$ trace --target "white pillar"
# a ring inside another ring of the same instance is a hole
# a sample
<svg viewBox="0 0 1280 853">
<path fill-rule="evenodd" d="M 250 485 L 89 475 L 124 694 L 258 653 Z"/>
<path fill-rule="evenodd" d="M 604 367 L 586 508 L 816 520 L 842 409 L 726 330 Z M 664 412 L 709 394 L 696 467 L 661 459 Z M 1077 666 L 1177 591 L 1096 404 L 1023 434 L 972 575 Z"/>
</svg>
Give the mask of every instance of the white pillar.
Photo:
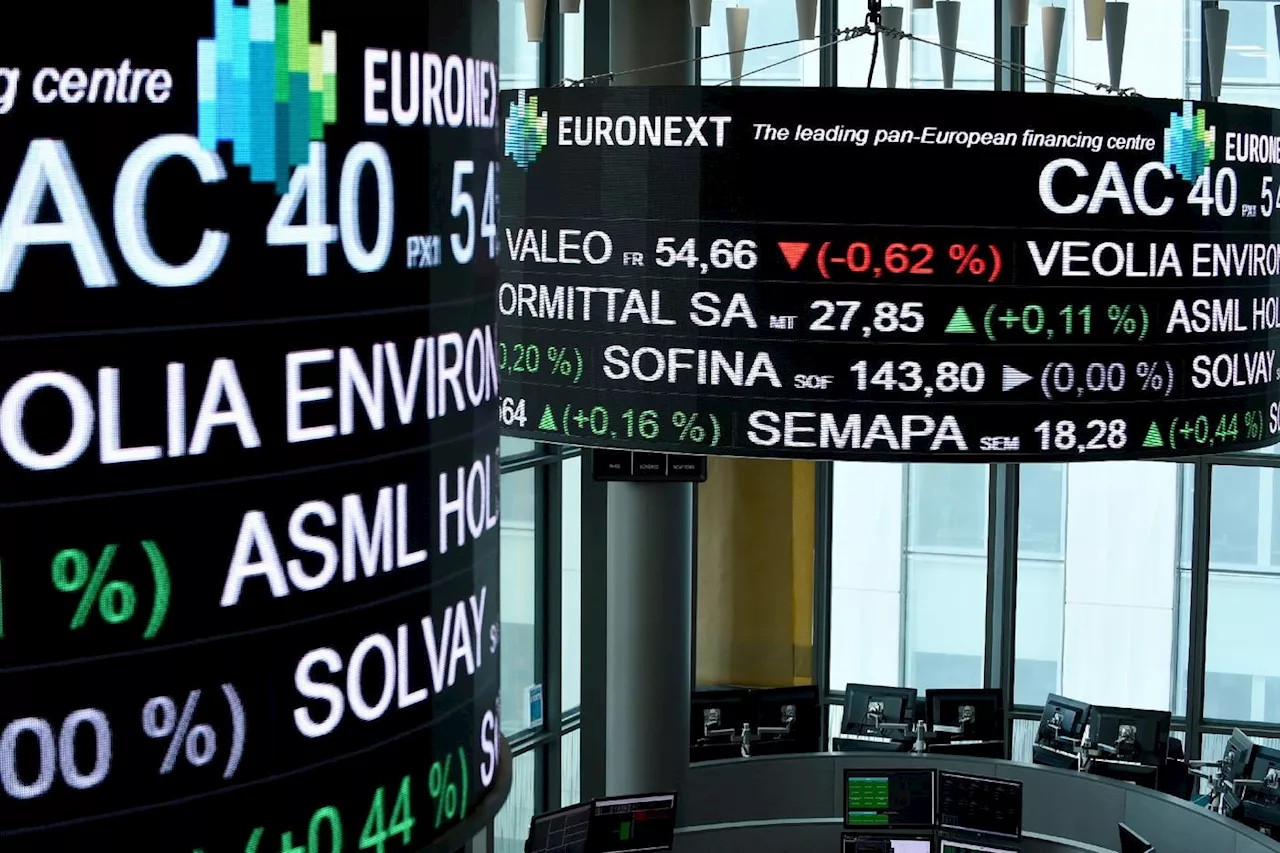
<svg viewBox="0 0 1280 853">
<path fill-rule="evenodd" d="M 813 39 L 817 36 L 818 13 L 818 0 L 796 0 L 795 4 L 798 30 L 798 38 L 805 40 Z"/>
<path fill-rule="evenodd" d="M 709 26 L 711 22 L 712 6 L 712 0 L 689 0 L 690 16 L 692 27 L 704 27 Z"/>
<path fill-rule="evenodd" d="M 546 0 L 524 0 L 527 40 L 531 42 L 541 42 L 543 38 L 546 8 Z"/>
<path fill-rule="evenodd" d="M 734 6 L 726 8 L 726 23 L 728 40 L 730 73 L 732 85 L 739 85 L 742 73 L 750 9 L 745 7 Z"/>
<path fill-rule="evenodd" d="M 1121 85 L 1122 68 L 1129 7 L 1129 2 L 1120 1 L 1107 3 L 1105 11 L 1105 37 L 1108 59 L 1110 84 L 1113 89 L 1119 89 Z"/>
<path fill-rule="evenodd" d="M 1220 96 L 1223 75 L 1230 14 L 1229 10 L 1221 8 L 1205 8 L 1203 35 L 1205 42 L 1209 68 L 1210 94 L 1215 98 Z"/>
<path fill-rule="evenodd" d="M 1099 41 L 1103 39 L 1104 17 L 1105 0 L 1084 0 L 1086 39 L 1090 41 Z"/>
<path fill-rule="evenodd" d="M 886 36 L 882 33 L 878 36 L 881 40 L 881 48 L 883 55 L 886 84 L 887 88 L 896 88 L 896 77 L 899 65 L 901 38 L 894 36 Z M 882 8 L 882 23 L 884 27 L 898 31 L 902 30 L 904 18 L 904 8 L 899 6 L 887 6 Z"/>
<path fill-rule="evenodd" d="M 935 5 L 940 47 L 944 89 L 953 89 L 956 57 L 955 49 L 958 42 L 958 31 L 961 0 L 936 0 Z"/>
<path fill-rule="evenodd" d="M 1009 0 L 1010 25 L 1014 27 L 1027 27 L 1029 23 L 1030 0 Z"/>
<path fill-rule="evenodd" d="M 1044 64 L 1047 92 L 1053 93 L 1059 64 L 1066 13 L 1066 8 L 1057 6 L 1046 6 L 1041 9 Z"/>
</svg>

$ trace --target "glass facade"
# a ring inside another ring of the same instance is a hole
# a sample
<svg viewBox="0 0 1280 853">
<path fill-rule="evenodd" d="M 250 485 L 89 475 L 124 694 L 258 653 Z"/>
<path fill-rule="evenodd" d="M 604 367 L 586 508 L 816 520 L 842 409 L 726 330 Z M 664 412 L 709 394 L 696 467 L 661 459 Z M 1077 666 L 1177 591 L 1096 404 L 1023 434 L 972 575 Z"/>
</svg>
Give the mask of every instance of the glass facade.
<svg viewBox="0 0 1280 853">
<path fill-rule="evenodd" d="M 1014 758 L 1028 761 L 1039 706 L 1051 691 L 1098 703 L 1170 709 L 1189 753 L 1214 758 L 1234 725 L 1271 744 L 1280 742 L 1280 663 L 1270 651 L 1269 622 L 1280 601 L 1280 453 L 1261 452 L 1178 462 L 1046 464 L 1011 466 L 855 463 L 830 464 L 818 499 L 819 528 L 831 536 L 816 549 L 815 580 L 829 633 L 817 642 L 815 675 L 831 699 L 830 726 L 840 725 L 839 695 L 847 681 L 927 687 L 984 685 L 992 676 L 993 652 L 1011 652 Z M 582 694 L 583 458 L 575 450 L 504 437 L 502 448 L 502 728 L 516 756 L 511 796 L 493 828 L 493 851 L 521 851 L 531 815 L 580 800 L 582 759 L 577 717 Z M 797 42 L 792 0 L 742 0 L 751 11 L 742 85 L 865 87 L 871 60 L 872 37 Z M 1200 98 L 1202 4 L 1196 0 L 1131 0 L 1123 85 L 1151 97 Z M 958 47 L 986 57 L 958 56 L 955 88 L 1043 90 L 1041 10 L 1050 0 L 1032 0 L 1030 26 L 1016 39 L 1001 23 L 1003 0 L 963 0 Z M 607 45 L 588 46 L 588 15 L 609 5 L 585 0 L 582 14 L 560 16 L 551 0 L 544 44 L 527 42 L 523 0 L 501 0 L 503 88 L 525 87 L 602 74 L 587 58 L 607 56 Z M 1219 0 L 1231 14 L 1222 100 L 1280 108 L 1280 56 L 1269 3 Z M 937 89 L 943 82 L 935 10 L 907 10 L 896 86 Z M 1094 82 L 1108 79 L 1105 46 L 1084 39 L 1083 7 L 1070 2 L 1058 67 L 1061 92 L 1095 91 Z M 712 25 L 699 33 L 701 82 L 717 86 L 729 77 L 724 0 L 714 0 Z M 824 19 L 843 29 L 862 25 L 864 0 L 822 0 Z M 998 604 L 987 584 L 995 576 L 1012 597 L 1013 630 L 994 632 Z M 529 688 L 537 686 L 545 699 L 541 721 L 533 719 Z M 885 86 L 884 57 L 880 51 L 871 85 Z M 988 648 L 995 635 L 1010 637 L 1011 651 Z"/>
</svg>

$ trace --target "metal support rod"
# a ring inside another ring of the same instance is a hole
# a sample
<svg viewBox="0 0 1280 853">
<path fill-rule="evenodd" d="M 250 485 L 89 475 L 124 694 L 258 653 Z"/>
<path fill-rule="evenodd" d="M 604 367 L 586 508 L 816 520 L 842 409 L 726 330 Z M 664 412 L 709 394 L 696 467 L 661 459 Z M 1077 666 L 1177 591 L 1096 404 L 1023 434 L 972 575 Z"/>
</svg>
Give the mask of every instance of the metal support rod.
<svg viewBox="0 0 1280 853">
<path fill-rule="evenodd" d="M 1192 542 L 1187 677 L 1186 728 L 1185 754 L 1189 760 L 1200 760 L 1203 720 L 1203 704 L 1205 679 L 1207 612 L 1209 589 L 1209 573 L 1211 517 L 1212 467 L 1207 458 L 1201 456 L 1193 464 L 1193 481 Z"/>
<path fill-rule="evenodd" d="M 838 85 L 838 56 L 836 44 L 830 44 L 819 51 L 819 87 L 833 87 Z M 819 41 L 825 43 L 838 27 L 838 15 L 837 0 L 820 0 L 818 33 Z"/>
<path fill-rule="evenodd" d="M 1020 467 L 1015 464 L 995 464 L 990 466 L 988 505 L 988 553 L 986 607 L 986 632 L 984 685 L 989 688 L 999 688 L 1004 692 L 1006 707 L 1012 707 L 1015 687 L 1017 558 L 1018 544 L 1018 513 L 1020 490 Z M 1006 717 L 1006 744 L 1012 744 L 1012 718 Z"/>
<path fill-rule="evenodd" d="M 557 84 L 563 79 L 563 17 L 559 12 L 558 2 L 547 2 L 545 11 L 544 36 L 539 47 L 539 85 L 544 87 Z"/>
<path fill-rule="evenodd" d="M 835 464 L 831 462 L 816 462 L 814 466 L 813 548 L 813 683 L 818 685 L 819 695 L 825 696 L 832 691 L 830 662 L 831 658 L 831 506 L 834 495 Z M 822 714 L 822 744 L 830 743 L 831 733 L 826 730 L 830 714 Z"/>
<path fill-rule="evenodd" d="M 543 752 L 546 757 L 540 776 L 544 786 L 542 807 L 549 810 L 560 806 L 562 764 L 561 760 L 563 705 L 562 651 L 563 599 L 562 482 L 563 462 L 546 466 L 540 479 L 542 508 L 535 511 L 535 517 L 546 527 L 535 534 L 541 541 L 539 551 L 543 559 L 543 569 L 535 583 L 540 589 L 537 613 L 543 618 L 543 626 L 536 634 L 542 638 L 541 679 L 543 687 L 544 731 L 553 738 L 548 749 Z"/>
<path fill-rule="evenodd" d="M 606 795 L 605 760 L 607 745 L 606 719 L 607 685 L 606 681 L 607 657 L 607 541 L 608 495 L 607 484 L 593 480 L 590 456 L 584 454 L 581 478 L 582 497 L 581 620 L 581 723 L 580 727 L 581 799 L 585 801 Z M 587 12 L 600 3 L 587 2 Z"/>
</svg>

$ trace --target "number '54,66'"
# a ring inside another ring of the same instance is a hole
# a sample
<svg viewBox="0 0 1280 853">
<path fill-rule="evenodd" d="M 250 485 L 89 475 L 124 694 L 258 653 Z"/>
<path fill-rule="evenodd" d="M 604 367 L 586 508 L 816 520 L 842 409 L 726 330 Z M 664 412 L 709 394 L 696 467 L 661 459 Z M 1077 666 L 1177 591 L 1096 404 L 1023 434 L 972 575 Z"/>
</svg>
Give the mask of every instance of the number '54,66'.
<svg viewBox="0 0 1280 853">
<path fill-rule="evenodd" d="M 329 221 L 327 153 L 326 143 L 314 142 L 309 145 L 309 161 L 295 168 L 287 189 L 266 226 L 266 245 L 305 247 L 307 275 L 318 276 L 328 273 L 328 247 L 337 241 L 351 269 L 363 274 L 383 270 L 392 253 L 395 224 L 395 178 L 386 149 L 374 142 L 359 142 L 348 151 L 339 174 L 336 226 Z M 0 217 L 0 293 L 14 290 L 29 246 L 64 245 L 73 257 L 85 288 L 116 287 L 119 278 L 65 142 L 53 139 L 32 139 Z M 161 257 L 152 242 L 147 219 L 149 189 L 159 167 L 174 159 L 186 160 L 204 185 L 227 180 L 226 165 L 217 153 L 203 148 L 194 136 L 174 134 L 154 137 L 139 145 L 126 159 L 117 176 L 111 207 L 111 226 L 122 261 L 139 280 L 158 287 L 186 287 L 199 284 L 216 272 L 230 247 L 230 235 L 211 228 L 202 228 L 195 252 L 184 260 Z M 497 164 L 460 160 L 453 162 L 449 212 L 455 222 L 449 242 L 455 264 L 469 264 L 475 258 L 477 240 L 488 241 L 489 258 L 497 257 Z M 361 186 L 374 188 L 376 223 L 366 231 L 361 225 Z M 50 221 L 40 221 L 42 209 L 51 204 L 56 214 Z M 423 225 L 429 224 L 431 211 L 420 211 Z M 372 172 L 372 182 L 363 180 L 366 171 Z M 425 190 L 416 196 L 431 197 Z"/>
</svg>

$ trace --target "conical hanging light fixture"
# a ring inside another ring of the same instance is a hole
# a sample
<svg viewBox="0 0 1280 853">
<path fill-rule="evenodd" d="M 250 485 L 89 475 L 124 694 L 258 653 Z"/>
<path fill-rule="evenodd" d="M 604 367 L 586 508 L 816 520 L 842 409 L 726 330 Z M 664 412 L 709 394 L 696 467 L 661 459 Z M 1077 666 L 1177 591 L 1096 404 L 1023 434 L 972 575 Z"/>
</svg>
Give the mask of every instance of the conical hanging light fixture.
<svg viewBox="0 0 1280 853">
<path fill-rule="evenodd" d="M 1120 1 L 1106 3 L 1105 16 L 1105 37 L 1108 59 L 1110 83 L 1113 90 L 1119 90 L 1121 86 L 1121 79 L 1129 6 L 1129 2 Z"/>
<path fill-rule="evenodd" d="M 813 39 L 817 36 L 818 13 L 818 0 L 795 0 L 798 34 L 798 38 L 805 40 Z"/>
<path fill-rule="evenodd" d="M 933 0 L 912 0 L 912 9 L 929 9 L 933 8 L 934 4 Z"/>
<path fill-rule="evenodd" d="M 709 26 L 711 22 L 712 8 L 712 0 L 689 0 L 691 25 L 696 28 Z"/>
<path fill-rule="evenodd" d="M 739 85 L 742 72 L 750 12 L 749 8 L 737 6 L 726 7 L 726 23 L 729 51 L 730 77 L 732 85 Z"/>
<path fill-rule="evenodd" d="M 1010 25 L 1014 27 L 1027 27 L 1029 23 L 1030 0 L 1009 0 L 1009 5 Z"/>
<path fill-rule="evenodd" d="M 580 12 L 581 0 L 559 0 L 560 13 L 565 14 L 575 14 Z"/>
<path fill-rule="evenodd" d="M 1104 8 L 1106 0 L 1083 0 L 1084 4 L 1086 39 L 1090 41 L 1099 41 L 1103 39 L 1104 17 Z"/>
<path fill-rule="evenodd" d="M 887 88 L 896 88 L 896 77 L 899 64 L 901 40 L 898 36 L 887 36 L 883 32 L 877 35 L 881 42 L 881 51 L 883 55 L 886 84 Z M 904 18 L 904 8 L 899 6 L 887 6 L 882 8 L 882 23 L 883 27 L 901 32 Z"/>
<path fill-rule="evenodd" d="M 1203 36 L 1205 41 L 1209 70 L 1210 94 L 1216 98 L 1220 96 L 1225 60 L 1225 52 L 1228 35 L 1230 12 L 1227 8 L 1204 8 L 1204 19 Z"/>
<path fill-rule="evenodd" d="M 546 0 L 524 0 L 527 40 L 535 43 L 543 41 L 546 10 Z"/>
<path fill-rule="evenodd" d="M 1046 82 L 1046 92 L 1053 93 L 1059 64 L 1066 14 L 1066 8 L 1058 6 L 1046 6 L 1041 8 L 1044 67 Z"/>
<path fill-rule="evenodd" d="M 961 0 L 935 0 L 935 4 L 943 77 L 943 88 L 953 89 L 960 12 Z"/>
</svg>

